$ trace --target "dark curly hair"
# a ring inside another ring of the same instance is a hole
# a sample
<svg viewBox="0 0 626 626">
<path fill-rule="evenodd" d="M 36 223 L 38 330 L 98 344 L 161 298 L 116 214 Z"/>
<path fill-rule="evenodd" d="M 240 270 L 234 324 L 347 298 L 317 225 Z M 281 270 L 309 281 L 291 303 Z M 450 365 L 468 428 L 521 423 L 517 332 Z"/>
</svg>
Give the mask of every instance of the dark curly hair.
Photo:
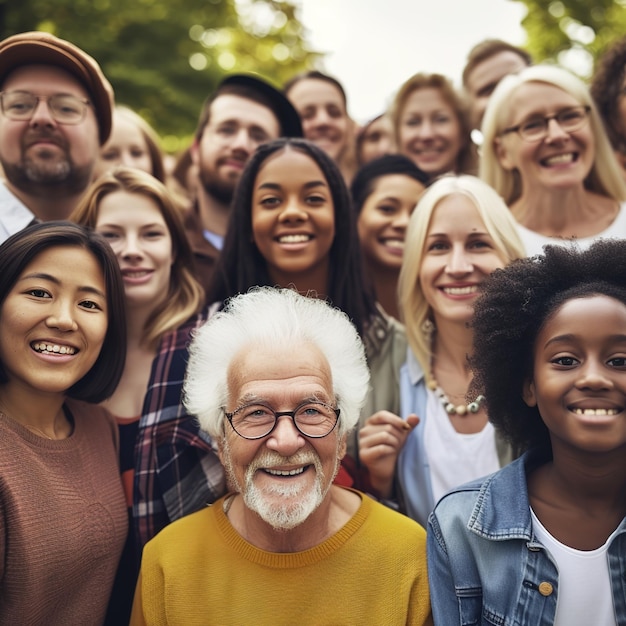
<svg viewBox="0 0 626 626">
<path fill-rule="evenodd" d="M 618 108 L 623 82 L 626 72 L 626 37 L 618 40 L 601 56 L 596 65 L 590 89 L 593 98 L 597 106 L 613 148 L 626 156 L 626 131 L 621 122 Z"/>
<path fill-rule="evenodd" d="M 474 378 L 469 395 L 481 393 L 485 396 L 490 420 L 511 443 L 518 454 L 530 448 L 550 448 L 549 433 L 536 406 L 528 407 L 522 396 L 524 383 L 532 377 L 535 340 L 544 325 L 564 303 L 572 299 L 601 295 L 612 297 L 626 305 L 626 240 L 598 240 L 585 252 L 574 247 L 546 246 L 543 255 L 515 261 L 503 269 L 495 270 L 483 285 L 484 289 L 475 305 L 473 322 L 474 336 L 473 355 L 470 360 Z"/>
</svg>

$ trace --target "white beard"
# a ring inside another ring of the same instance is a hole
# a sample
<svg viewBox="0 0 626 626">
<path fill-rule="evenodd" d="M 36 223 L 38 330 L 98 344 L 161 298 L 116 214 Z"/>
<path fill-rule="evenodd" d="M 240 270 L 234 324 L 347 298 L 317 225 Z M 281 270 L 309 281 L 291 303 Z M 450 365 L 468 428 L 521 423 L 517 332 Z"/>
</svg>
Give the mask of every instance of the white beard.
<svg viewBox="0 0 626 626">
<path fill-rule="evenodd" d="M 290 530 L 304 522 L 322 503 L 332 483 L 332 478 L 324 489 L 325 479 L 320 458 L 312 451 L 301 451 L 290 457 L 283 457 L 273 452 L 266 451 L 255 458 L 245 471 L 244 485 L 239 484 L 234 471 L 228 441 L 224 442 L 224 464 L 229 482 L 243 497 L 245 505 L 260 516 L 268 524 L 276 530 Z M 289 465 L 305 465 L 314 464 L 316 474 L 314 487 L 310 489 L 302 483 L 284 484 L 277 483 L 261 489 L 255 483 L 255 474 L 259 468 Z M 339 467 L 339 461 L 336 462 L 335 475 Z"/>
</svg>

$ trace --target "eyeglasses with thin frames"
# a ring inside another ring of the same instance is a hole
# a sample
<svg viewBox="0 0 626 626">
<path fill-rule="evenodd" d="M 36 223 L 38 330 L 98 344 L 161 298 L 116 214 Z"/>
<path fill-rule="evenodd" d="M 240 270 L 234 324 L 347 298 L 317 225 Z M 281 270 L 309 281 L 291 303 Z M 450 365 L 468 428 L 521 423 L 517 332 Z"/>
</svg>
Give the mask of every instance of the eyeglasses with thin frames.
<svg viewBox="0 0 626 626">
<path fill-rule="evenodd" d="M 299 405 L 292 411 L 285 411 L 277 412 L 264 403 L 253 403 L 242 406 L 229 413 L 222 407 L 225 415 L 235 432 L 243 438 L 251 440 L 260 439 L 267 436 L 275 429 L 280 417 L 287 416 L 293 420 L 296 429 L 303 435 L 310 438 L 322 438 L 328 436 L 336 426 L 340 414 L 340 410 L 322 402 L 314 401 L 307 401 Z"/>
<path fill-rule="evenodd" d="M 46 102 L 51 115 L 55 121 L 62 124 L 71 125 L 78 124 L 84 120 L 90 102 L 69 94 L 57 94 L 49 96 L 41 96 L 25 91 L 0 92 L 0 107 L 4 115 L 9 119 L 19 121 L 30 121 L 34 114 L 41 100 Z"/>
<path fill-rule="evenodd" d="M 573 132 L 581 128 L 587 121 L 591 108 L 585 104 L 580 106 L 566 108 L 551 116 L 533 116 L 518 125 L 504 129 L 499 135 L 503 136 L 510 133 L 518 133 L 523 140 L 530 142 L 538 142 L 545 138 L 548 134 L 549 121 L 555 120 L 563 131 L 568 132 Z"/>
</svg>

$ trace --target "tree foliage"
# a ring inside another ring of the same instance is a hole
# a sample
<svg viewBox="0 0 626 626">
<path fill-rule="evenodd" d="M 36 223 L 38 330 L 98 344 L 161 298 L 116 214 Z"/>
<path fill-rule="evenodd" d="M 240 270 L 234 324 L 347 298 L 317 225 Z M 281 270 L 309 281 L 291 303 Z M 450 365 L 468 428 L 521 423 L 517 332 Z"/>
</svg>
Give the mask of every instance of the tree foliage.
<svg viewBox="0 0 626 626">
<path fill-rule="evenodd" d="M 523 3 L 528 9 L 527 16 L 521 21 L 528 37 L 526 47 L 536 61 L 546 61 L 557 62 L 586 78 L 591 74 L 594 60 L 614 41 L 626 34 L 626 0 L 508 0 Z"/>
<path fill-rule="evenodd" d="M 176 149 L 176 138 L 189 137 L 193 132 L 202 103 L 227 72 L 256 72 L 280 86 L 293 74 L 315 65 L 321 56 L 307 49 L 306 35 L 291 2 L 287 0 L 56 0 L 0 0 L 0 38 L 28 30 L 44 30 L 75 43 L 96 58 L 114 87 L 117 101 L 133 108 L 148 120 L 166 140 L 166 147 Z"/>
</svg>

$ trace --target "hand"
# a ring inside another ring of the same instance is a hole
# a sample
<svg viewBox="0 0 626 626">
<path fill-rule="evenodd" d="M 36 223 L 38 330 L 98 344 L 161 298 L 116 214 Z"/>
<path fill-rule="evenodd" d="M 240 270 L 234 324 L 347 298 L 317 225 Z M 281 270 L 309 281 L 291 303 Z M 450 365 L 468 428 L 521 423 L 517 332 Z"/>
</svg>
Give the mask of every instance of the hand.
<svg viewBox="0 0 626 626">
<path fill-rule="evenodd" d="M 382 410 L 369 417 L 359 432 L 359 458 L 368 470 L 371 484 L 380 497 L 386 498 L 391 497 L 396 463 L 398 455 L 412 429 L 419 423 L 419 417 L 412 413 L 406 420 L 388 411 Z"/>
</svg>

